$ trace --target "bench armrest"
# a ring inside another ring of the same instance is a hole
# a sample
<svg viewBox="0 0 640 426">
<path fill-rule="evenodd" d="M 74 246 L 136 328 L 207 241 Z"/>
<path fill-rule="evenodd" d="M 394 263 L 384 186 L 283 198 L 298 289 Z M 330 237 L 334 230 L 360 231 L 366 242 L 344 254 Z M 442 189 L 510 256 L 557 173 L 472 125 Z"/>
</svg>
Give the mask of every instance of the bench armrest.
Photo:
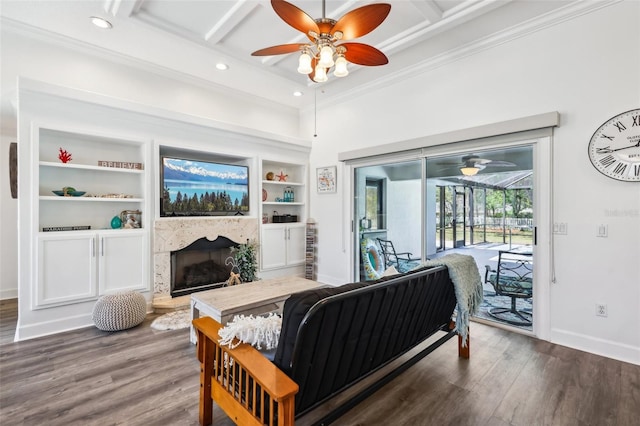
<svg viewBox="0 0 640 426">
<path fill-rule="evenodd" d="M 253 347 L 244 343 L 233 349 L 219 344 L 220 337 L 218 333 L 222 325 L 210 317 L 203 317 L 192 321 L 197 335 L 197 357 L 201 364 L 200 375 L 200 404 L 199 417 L 201 425 L 208 425 L 212 423 L 213 400 L 236 424 L 251 425 L 293 425 L 295 396 L 298 391 L 298 385 Z"/>
</svg>

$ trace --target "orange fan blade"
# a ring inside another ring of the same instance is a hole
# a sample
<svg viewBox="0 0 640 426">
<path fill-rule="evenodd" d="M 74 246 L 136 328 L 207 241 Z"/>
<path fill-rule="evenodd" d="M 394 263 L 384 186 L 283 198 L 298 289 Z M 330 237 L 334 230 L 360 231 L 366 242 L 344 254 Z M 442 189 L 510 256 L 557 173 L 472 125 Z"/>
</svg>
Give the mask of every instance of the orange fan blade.
<svg viewBox="0 0 640 426">
<path fill-rule="evenodd" d="M 331 31 L 332 34 L 340 30 L 343 34 L 342 40 L 348 40 L 360 37 L 370 32 L 380 25 L 385 20 L 389 13 L 391 8 L 390 4 L 383 3 L 364 6 L 347 13 L 335 23 Z"/>
<path fill-rule="evenodd" d="M 380 50 L 368 45 L 360 43 L 344 43 L 340 45 L 347 49 L 345 53 L 344 52 L 345 59 L 352 63 L 367 66 L 373 66 L 384 65 L 388 63 L 388 59 Z"/>
<path fill-rule="evenodd" d="M 318 24 L 309 15 L 297 7 L 283 0 L 271 0 L 271 3 L 274 10 L 287 24 L 307 35 L 312 31 L 319 34 Z"/>
<path fill-rule="evenodd" d="M 250 55 L 254 56 L 270 56 L 275 55 L 286 54 L 295 52 L 300 51 L 300 49 L 307 44 L 288 44 L 280 45 L 269 47 L 255 51 Z"/>
</svg>

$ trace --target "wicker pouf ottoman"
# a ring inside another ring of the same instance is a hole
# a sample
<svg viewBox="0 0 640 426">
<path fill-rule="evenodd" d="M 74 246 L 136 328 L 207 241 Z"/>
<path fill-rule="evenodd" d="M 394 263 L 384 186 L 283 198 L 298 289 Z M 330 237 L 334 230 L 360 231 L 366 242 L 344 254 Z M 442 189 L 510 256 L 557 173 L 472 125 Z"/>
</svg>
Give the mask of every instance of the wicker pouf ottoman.
<svg viewBox="0 0 640 426">
<path fill-rule="evenodd" d="M 146 301 L 143 295 L 137 292 L 130 291 L 101 296 L 97 301 L 93 309 L 92 318 L 95 325 L 98 329 L 105 331 L 116 331 L 128 329 L 136 326 L 143 322 L 146 316 Z"/>
</svg>

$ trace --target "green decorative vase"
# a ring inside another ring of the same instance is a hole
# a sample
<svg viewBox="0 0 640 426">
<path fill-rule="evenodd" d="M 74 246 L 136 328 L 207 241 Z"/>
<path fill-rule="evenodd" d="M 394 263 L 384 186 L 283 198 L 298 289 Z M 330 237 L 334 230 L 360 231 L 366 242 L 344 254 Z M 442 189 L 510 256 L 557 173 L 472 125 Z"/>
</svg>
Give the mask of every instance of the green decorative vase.
<svg viewBox="0 0 640 426">
<path fill-rule="evenodd" d="M 121 228 L 122 224 L 122 222 L 119 216 L 114 216 L 111 221 L 110 224 L 113 229 L 117 229 Z"/>
</svg>

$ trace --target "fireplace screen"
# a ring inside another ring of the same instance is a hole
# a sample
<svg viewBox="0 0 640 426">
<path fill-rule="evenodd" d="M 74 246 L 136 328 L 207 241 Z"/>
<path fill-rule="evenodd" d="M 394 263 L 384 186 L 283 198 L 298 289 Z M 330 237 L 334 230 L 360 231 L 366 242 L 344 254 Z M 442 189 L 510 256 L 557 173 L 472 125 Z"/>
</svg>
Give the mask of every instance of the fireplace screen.
<svg viewBox="0 0 640 426">
<path fill-rule="evenodd" d="M 184 295 L 197 291 L 202 291 L 225 286 L 230 274 L 232 265 L 226 261 L 231 255 L 231 248 L 240 245 L 225 237 L 219 237 L 213 241 L 203 238 L 180 250 L 171 252 L 171 293 L 172 297 Z"/>
</svg>

